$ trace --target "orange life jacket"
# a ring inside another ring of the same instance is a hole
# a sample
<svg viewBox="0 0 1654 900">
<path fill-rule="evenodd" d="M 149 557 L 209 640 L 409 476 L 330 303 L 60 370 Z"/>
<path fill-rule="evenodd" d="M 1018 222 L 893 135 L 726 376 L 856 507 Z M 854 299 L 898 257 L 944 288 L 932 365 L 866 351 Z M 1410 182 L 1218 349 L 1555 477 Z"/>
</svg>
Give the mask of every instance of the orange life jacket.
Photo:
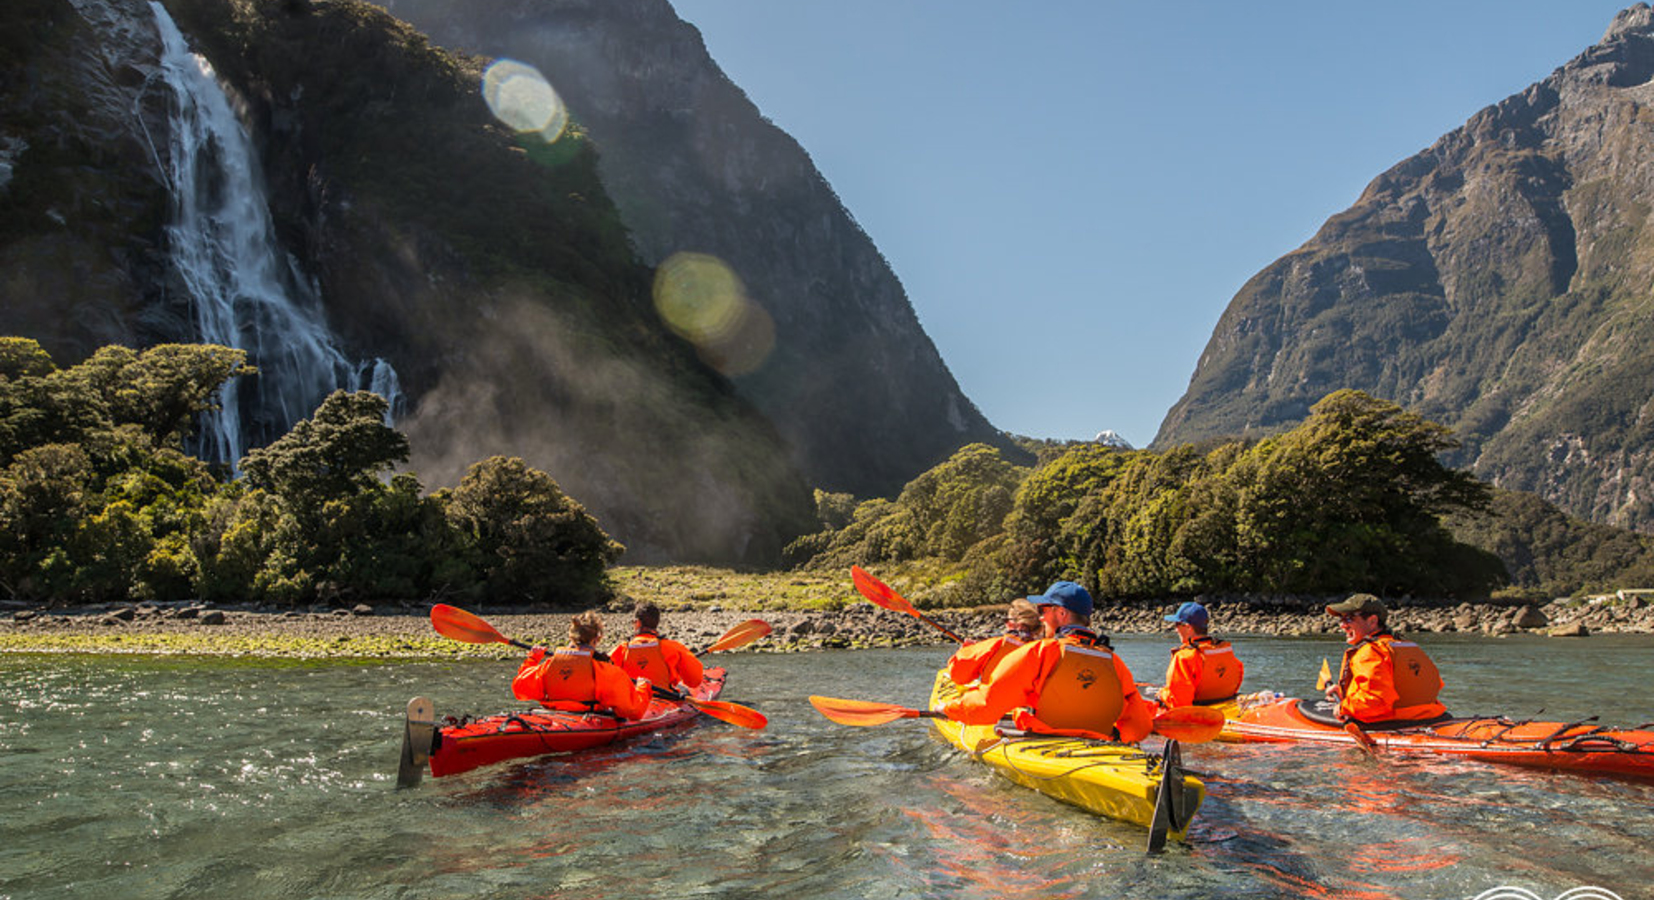
<svg viewBox="0 0 1654 900">
<path fill-rule="evenodd" d="M 1388 714 L 1373 718 L 1363 715 L 1357 716 L 1361 721 L 1372 722 L 1388 720 L 1425 720 L 1440 717 L 1447 711 L 1438 698 L 1443 682 L 1436 666 L 1418 644 L 1400 640 L 1388 632 L 1380 632 L 1347 649 L 1341 661 L 1339 682 L 1345 701 L 1339 705 L 1342 712 L 1350 712 L 1350 688 L 1359 668 L 1366 668 L 1369 681 L 1376 682 L 1378 691 L 1385 692 L 1383 681 L 1388 676 L 1388 688 L 1397 695 Z M 1356 666 L 1357 653 L 1368 645 L 1380 660 L 1389 660 L 1388 667 Z"/>
<path fill-rule="evenodd" d="M 1088 731 L 1110 734 L 1124 707 L 1124 700 L 1112 653 L 1104 646 L 1063 638 L 1060 660 L 1043 681 L 1033 712 L 1036 719 L 1055 729 Z"/>
<path fill-rule="evenodd" d="M 621 667 L 630 678 L 645 677 L 657 686 L 670 688 L 673 680 L 671 669 L 661 648 L 660 638 L 652 634 L 639 634 L 630 639 L 626 644 L 626 650 Z"/>
<path fill-rule="evenodd" d="M 593 709 L 597 704 L 596 673 L 592 650 L 578 647 L 561 647 L 537 663 L 525 661 L 513 683 L 513 693 L 518 699 L 537 701 L 549 709 L 580 711 Z"/>
<path fill-rule="evenodd" d="M 1195 687 L 1194 702 L 1198 704 L 1216 704 L 1232 699 L 1237 695 L 1244 676 L 1244 668 L 1229 643 L 1202 636 L 1195 639 L 1190 646 L 1201 655 L 1203 665 L 1200 678 Z"/>
<path fill-rule="evenodd" d="M 982 663 L 979 678 L 989 677 L 997 664 L 1012 652 L 1028 642 L 1019 635 L 1008 634 L 1000 638 L 998 644 Z"/>
<path fill-rule="evenodd" d="M 1388 643 L 1391 650 L 1396 677 L 1396 686 L 1399 697 L 1396 705 L 1398 718 L 1414 718 L 1418 707 L 1437 706 L 1437 710 L 1426 717 L 1433 717 L 1445 711 L 1438 701 L 1439 693 L 1444 684 L 1437 668 L 1431 659 L 1417 644 L 1392 638 Z"/>
<path fill-rule="evenodd" d="M 956 684 L 962 685 L 988 678 L 997 664 L 1028 641 L 1016 634 L 1007 634 L 966 645 L 954 654 L 948 662 L 949 677 Z"/>
</svg>

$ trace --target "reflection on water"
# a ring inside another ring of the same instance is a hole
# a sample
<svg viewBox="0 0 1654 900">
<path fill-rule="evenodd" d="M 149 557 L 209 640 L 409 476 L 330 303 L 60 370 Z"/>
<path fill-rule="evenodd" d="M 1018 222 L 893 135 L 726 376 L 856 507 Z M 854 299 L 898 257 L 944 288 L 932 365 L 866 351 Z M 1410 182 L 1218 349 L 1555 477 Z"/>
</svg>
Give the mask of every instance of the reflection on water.
<svg viewBox="0 0 1654 900">
<path fill-rule="evenodd" d="M 1208 897 L 1467 898 L 1500 885 L 1522 886 L 1548 898 L 1583 884 L 1641 897 L 1654 872 L 1645 850 L 1654 839 L 1654 785 L 1567 776 L 1426 757 L 1366 758 L 1353 749 L 1216 744 L 1185 748 L 1187 763 L 1206 775 L 1210 796 L 1185 846 L 1147 858 L 1139 829 L 1094 817 L 998 779 L 907 720 L 862 730 L 831 725 L 804 702 L 811 692 L 922 705 L 942 649 L 727 656 L 731 699 L 764 710 L 772 725 L 759 733 L 710 720 L 628 745 L 486 768 L 401 791 L 393 789 L 401 709 L 414 693 L 434 697 L 440 715 L 508 709 L 509 661 L 348 665 L 59 656 L 0 656 L 0 898 L 311 897 L 637 897 L 972 898 Z M 1654 639 L 1609 638 L 1584 642 L 1435 640 L 1429 646 L 1449 679 L 1448 700 L 1456 711 L 1588 716 L 1634 725 L 1653 718 L 1638 676 Z M 1246 639 L 1249 687 L 1302 692 L 1331 646 L 1322 640 Z M 1169 645 L 1156 637 L 1125 637 L 1115 642 L 1139 675 L 1157 675 Z"/>
</svg>

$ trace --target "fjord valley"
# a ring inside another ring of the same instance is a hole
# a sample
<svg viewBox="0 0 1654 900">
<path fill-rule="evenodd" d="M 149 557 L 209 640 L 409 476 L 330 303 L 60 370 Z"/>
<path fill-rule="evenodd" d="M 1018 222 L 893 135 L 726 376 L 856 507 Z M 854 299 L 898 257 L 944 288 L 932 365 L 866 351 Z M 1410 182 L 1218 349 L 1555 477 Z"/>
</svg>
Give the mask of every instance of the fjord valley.
<svg viewBox="0 0 1654 900">
<path fill-rule="evenodd" d="M 1235 299 L 1150 451 L 1015 437 L 994 429 L 959 390 L 885 262 L 796 143 L 761 116 L 664 0 L 244 4 L 225 0 L 28 0 L 7 6 L 0 253 L 6 274 L 0 329 L 19 336 L 8 377 L 12 522 L 44 509 L 71 514 L 30 519 L 7 584 L 18 599 L 137 600 L 170 592 L 293 602 L 417 597 L 490 582 L 476 554 L 540 540 L 534 532 L 482 535 L 512 507 L 464 512 L 459 496 L 528 502 L 582 536 L 577 564 L 697 562 L 764 568 L 896 564 L 936 579 L 938 605 L 989 604 L 1047 577 L 1072 576 L 1122 599 L 1212 592 L 1316 594 L 1357 584 L 1413 596 L 1538 599 L 1636 585 L 1649 567 L 1637 507 L 1641 431 L 1631 333 L 1641 257 L 1633 172 L 1649 12 L 1639 5 L 1619 16 L 1599 45 L 1378 179 L 1354 209 L 1330 220 L 1315 241 L 1258 274 Z M 157 516 L 160 501 L 201 510 L 262 446 L 302 454 L 371 434 L 379 450 L 339 461 L 332 494 L 256 459 L 231 516 Z M 557 86 L 556 133 L 523 129 L 492 109 L 503 56 Z M 67 560 L 114 539 L 85 525 L 117 500 L 136 508 L 125 561 L 95 578 Z M 76 506 L 19 493 L 54 447 L 94 451 L 69 482 Z M 114 436 L 135 425 L 170 457 L 129 467 Z M 402 444 L 373 430 L 371 404 L 323 403 L 334 392 L 376 391 Z M 267 523 L 212 592 L 235 522 Z M 157 471 L 169 489 L 126 498 L 118 472 Z M 127 351 L 183 344 L 245 353 Z M 144 418 L 145 404 L 181 407 L 184 417 Z M 1497 379 L 1477 366 L 1508 359 Z"/>
</svg>

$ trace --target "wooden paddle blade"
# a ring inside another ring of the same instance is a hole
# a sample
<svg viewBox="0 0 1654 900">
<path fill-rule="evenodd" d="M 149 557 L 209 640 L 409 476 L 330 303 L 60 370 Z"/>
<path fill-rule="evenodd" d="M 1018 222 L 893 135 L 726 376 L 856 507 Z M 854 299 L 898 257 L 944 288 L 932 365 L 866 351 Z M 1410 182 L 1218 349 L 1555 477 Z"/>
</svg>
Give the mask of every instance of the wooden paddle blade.
<svg viewBox="0 0 1654 900">
<path fill-rule="evenodd" d="M 921 716 L 921 711 L 887 703 L 843 699 L 812 695 L 808 699 L 818 712 L 835 723 L 852 726 L 873 726 L 905 718 L 916 718 Z"/>
<path fill-rule="evenodd" d="M 735 625 L 702 653 L 710 653 L 732 650 L 746 645 L 771 633 L 772 627 L 762 619 L 752 619 Z"/>
<path fill-rule="evenodd" d="M 851 571 L 852 579 L 855 586 L 864 597 L 874 604 L 890 610 L 904 613 L 915 616 L 920 616 L 918 610 L 908 601 L 884 583 L 858 566 L 852 564 Z"/>
<path fill-rule="evenodd" d="M 435 604 L 431 610 L 431 619 L 434 629 L 440 634 L 448 638 L 464 642 L 480 644 L 495 643 L 513 643 L 480 617 L 461 609 L 445 604 Z"/>
<path fill-rule="evenodd" d="M 1222 730 L 1225 720 L 1223 713 L 1215 708 L 1195 706 L 1183 706 L 1164 711 L 1157 715 L 1153 724 L 1153 732 L 1181 743 L 1203 743 L 1215 739 Z"/>
</svg>

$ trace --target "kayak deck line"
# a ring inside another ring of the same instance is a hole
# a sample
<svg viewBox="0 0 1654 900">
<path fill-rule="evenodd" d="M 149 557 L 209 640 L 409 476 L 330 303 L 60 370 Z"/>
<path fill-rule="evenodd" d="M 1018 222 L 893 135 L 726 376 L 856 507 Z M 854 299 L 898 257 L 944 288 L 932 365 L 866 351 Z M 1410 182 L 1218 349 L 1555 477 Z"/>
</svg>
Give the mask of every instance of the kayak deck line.
<svg viewBox="0 0 1654 900">
<path fill-rule="evenodd" d="M 719 667 L 705 670 L 703 683 L 684 699 L 656 695 L 642 719 L 627 720 L 596 710 L 563 711 L 542 708 L 480 716 L 448 716 L 436 726 L 428 699 L 418 698 L 410 702 L 398 775 L 398 787 L 417 786 L 427 767 L 433 777 L 446 776 L 505 761 L 587 750 L 683 724 L 704 714 L 691 703 L 715 700 L 723 690 L 726 672 Z M 415 704 L 424 703 L 425 727 L 415 722 Z"/>
<path fill-rule="evenodd" d="M 1564 722 L 1515 719 L 1501 716 L 1451 716 L 1426 723 L 1366 728 L 1363 734 L 1386 751 L 1422 753 L 1580 774 L 1624 777 L 1654 781 L 1654 731 L 1647 726 L 1625 729 L 1597 724 L 1595 716 Z M 1352 745 L 1357 739 L 1329 721 L 1317 702 L 1281 697 L 1266 691 L 1221 706 L 1227 718 L 1220 739 L 1228 741 Z"/>
</svg>

